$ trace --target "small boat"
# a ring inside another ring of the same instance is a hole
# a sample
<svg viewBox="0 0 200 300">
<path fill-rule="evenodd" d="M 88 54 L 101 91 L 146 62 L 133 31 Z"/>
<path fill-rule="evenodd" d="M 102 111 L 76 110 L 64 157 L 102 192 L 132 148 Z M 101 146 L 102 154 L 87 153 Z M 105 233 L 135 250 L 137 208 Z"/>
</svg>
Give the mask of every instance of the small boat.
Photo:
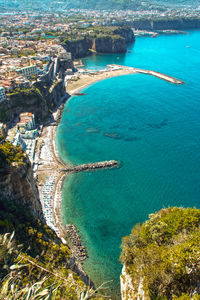
<svg viewBox="0 0 200 300">
<path fill-rule="evenodd" d="M 86 93 L 74 93 L 73 95 L 79 96 L 86 95 Z"/>
<path fill-rule="evenodd" d="M 154 38 L 156 38 L 158 35 L 158 33 L 153 33 L 152 36 Z"/>
</svg>

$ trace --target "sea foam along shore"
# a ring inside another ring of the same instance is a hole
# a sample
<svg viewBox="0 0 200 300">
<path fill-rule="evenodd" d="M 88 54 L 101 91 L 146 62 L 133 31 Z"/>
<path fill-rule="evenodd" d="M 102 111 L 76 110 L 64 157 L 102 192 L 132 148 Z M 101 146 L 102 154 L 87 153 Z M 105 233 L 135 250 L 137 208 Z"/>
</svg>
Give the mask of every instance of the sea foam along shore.
<svg viewBox="0 0 200 300">
<path fill-rule="evenodd" d="M 40 198 L 42 203 L 44 215 L 46 218 L 47 224 L 53 228 L 61 239 L 65 242 L 66 230 L 62 221 L 61 213 L 62 193 L 62 185 L 67 173 L 60 173 L 59 169 L 67 166 L 62 161 L 56 147 L 55 139 L 57 127 L 61 118 L 62 112 L 63 111 L 66 99 L 62 99 L 63 102 L 53 115 L 55 121 L 44 127 L 41 138 L 42 138 L 44 146 L 46 146 L 47 156 L 44 152 L 43 158 L 40 162 L 40 166 L 38 170 L 38 174 L 43 182 L 40 186 L 40 179 L 39 183 Z M 154 71 L 138 69 L 130 67 L 115 65 L 110 65 L 108 70 L 99 71 L 94 73 L 81 74 L 78 80 L 69 82 L 66 89 L 68 96 L 65 97 L 68 98 L 84 88 L 98 81 L 117 76 L 132 74 L 137 73 L 141 73 L 155 76 L 166 81 L 168 81 L 174 84 L 183 84 L 184 82 L 175 78 Z M 78 255 L 84 259 L 87 255 L 82 255 L 84 252 L 76 229 L 73 227 L 72 233 L 75 252 L 76 256 Z M 47 209 L 45 203 L 46 192 L 42 192 L 41 186 L 45 186 L 46 183 L 48 193 L 50 193 L 51 204 Z M 78 252 L 76 245 L 78 245 L 79 250 L 83 250 Z M 49 179 L 50 178 L 51 182 L 49 185 Z"/>
</svg>

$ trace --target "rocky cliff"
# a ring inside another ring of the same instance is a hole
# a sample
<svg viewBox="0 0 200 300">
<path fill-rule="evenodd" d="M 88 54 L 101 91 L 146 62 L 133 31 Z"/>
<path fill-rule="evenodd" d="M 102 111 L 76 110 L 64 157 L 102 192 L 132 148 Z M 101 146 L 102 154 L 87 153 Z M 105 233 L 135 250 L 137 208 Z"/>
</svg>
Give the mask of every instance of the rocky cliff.
<svg viewBox="0 0 200 300">
<path fill-rule="evenodd" d="M 93 45 L 93 43 L 92 39 L 88 38 L 82 38 L 84 39 L 80 39 L 72 41 L 67 41 L 63 46 L 67 51 L 72 53 L 72 57 L 75 58 L 80 58 L 86 56 L 87 56 L 92 53 L 91 52 L 89 49 L 91 49 Z"/>
<path fill-rule="evenodd" d="M 74 41 L 67 40 L 63 46 L 64 46 L 66 50 L 72 53 L 72 57 L 75 58 L 79 58 L 87 56 L 91 54 L 92 53 L 91 49 L 92 49 L 98 53 L 122 53 L 126 52 L 126 44 L 130 42 L 134 42 L 135 38 L 132 29 L 128 27 L 122 27 L 114 28 L 108 33 L 105 29 L 105 33 L 97 34 L 97 36 L 89 36 L 81 39 L 73 40 Z"/>
<path fill-rule="evenodd" d="M 162 18 L 164 19 L 154 20 L 138 20 L 134 21 L 129 24 L 132 28 L 142 30 L 168 30 L 166 29 L 175 30 L 180 30 L 195 29 L 200 28 L 200 18 L 188 18 L 168 19 Z"/>
<path fill-rule="evenodd" d="M 55 59 L 55 61 L 52 61 L 49 65 L 49 69 L 47 73 L 35 81 L 30 89 L 17 89 L 7 95 L 7 100 L 0 104 L 0 122 L 4 122 L 16 119 L 20 113 L 28 111 L 34 113 L 36 118 L 37 122 L 43 121 L 49 117 L 51 113 L 57 106 L 61 98 L 65 96 L 67 97 L 65 85 L 64 80 L 64 73 L 67 68 L 74 69 L 72 60 L 67 61 L 59 59 Z"/>
<path fill-rule="evenodd" d="M 38 190 L 33 177 L 32 167 L 30 162 L 28 158 L 21 148 L 13 146 L 10 142 L 6 142 L 1 136 L 0 143 L 0 201 L 4 201 L 1 199 L 8 199 L 25 207 L 32 212 L 33 216 L 40 218 L 44 222 L 41 204 L 39 198 Z"/>
<path fill-rule="evenodd" d="M 26 156 L 23 160 L 23 164 L 13 163 L 8 167 L 4 167 L 4 168 L 0 170 L 0 202 L 2 197 L 3 198 L 9 199 L 16 202 L 30 210 L 34 216 L 38 218 L 44 222 L 44 218 L 43 216 L 41 204 L 39 198 L 37 187 L 33 178 L 33 174 L 31 164 L 28 158 Z"/>
<path fill-rule="evenodd" d="M 103 36 L 101 37 L 97 37 L 95 40 L 95 48 L 96 52 L 101 53 L 122 53 L 126 52 L 126 43 L 125 39 L 119 36 L 109 37 L 111 36 Z"/>
<path fill-rule="evenodd" d="M 128 43 L 133 42 L 135 41 L 135 37 L 133 32 L 134 31 L 129 28 L 130 27 L 122 26 L 124 27 L 119 27 L 113 31 L 114 33 L 115 34 L 120 36 L 125 39 L 125 42 Z"/>
</svg>

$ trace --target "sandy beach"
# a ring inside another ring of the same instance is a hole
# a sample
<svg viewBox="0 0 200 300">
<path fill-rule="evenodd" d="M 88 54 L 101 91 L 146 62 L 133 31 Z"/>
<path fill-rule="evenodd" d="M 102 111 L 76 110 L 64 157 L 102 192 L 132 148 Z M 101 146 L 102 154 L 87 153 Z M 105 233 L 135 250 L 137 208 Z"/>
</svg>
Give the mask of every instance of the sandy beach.
<svg viewBox="0 0 200 300">
<path fill-rule="evenodd" d="M 125 75 L 137 73 L 137 70 L 132 68 L 121 66 L 120 65 L 120 69 L 105 70 L 101 71 L 95 73 L 83 74 L 80 75 L 78 80 L 74 81 L 70 81 L 67 85 L 67 89 L 66 90 L 69 95 L 72 95 L 78 92 L 84 88 L 94 83 L 108 78 Z"/>
<path fill-rule="evenodd" d="M 69 82 L 66 89 L 67 93 L 72 96 L 74 94 L 78 92 L 84 88 L 96 82 L 113 77 L 132 74 L 140 73 L 157 77 L 165 81 L 167 81 L 173 84 L 184 84 L 184 82 L 178 79 L 159 72 L 154 71 L 150 70 L 145 70 L 131 67 L 121 66 L 116 65 L 116 70 L 114 64 L 113 68 L 106 70 L 101 71 L 94 73 L 82 74 L 80 75 L 78 80 L 70 81 Z"/>
</svg>

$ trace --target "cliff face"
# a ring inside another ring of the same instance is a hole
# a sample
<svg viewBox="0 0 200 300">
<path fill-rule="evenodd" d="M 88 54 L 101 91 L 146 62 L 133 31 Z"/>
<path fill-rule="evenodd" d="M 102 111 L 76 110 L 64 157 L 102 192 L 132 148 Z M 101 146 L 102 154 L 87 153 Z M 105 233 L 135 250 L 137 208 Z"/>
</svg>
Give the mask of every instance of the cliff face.
<svg viewBox="0 0 200 300">
<path fill-rule="evenodd" d="M 134 42 L 135 39 L 134 34 L 131 28 L 125 27 L 120 27 L 118 28 L 113 30 L 110 34 L 106 34 L 98 35 L 96 38 L 90 37 L 75 41 L 67 41 L 64 46 L 67 51 L 72 53 L 73 58 L 79 58 L 87 56 L 91 54 L 90 48 L 94 50 L 98 53 L 122 53 L 126 52 L 126 43 L 130 42 Z"/>
<path fill-rule="evenodd" d="M 13 120 L 18 117 L 21 112 L 25 112 L 28 111 L 34 113 L 37 117 L 37 118 L 42 120 L 43 119 L 48 115 L 48 108 L 47 104 L 41 94 L 36 91 L 37 90 L 31 89 L 26 92 L 22 91 L 17 92 L 9 95 L 8 97 L 8 101 L 3 102 L 0 106 L 0 109 L 2 113 L 0 117 L 0 121 L 4 121 L 4 117 L 6 121 Z"/>
<path fill-rule="evenodd" d="M 121 297 L 121 300 L 150 300 L 150 299 L 149 295 L 146 294 L 144 289 L 142 280 L 138 282 L 133 282 L 133 280 L 131 276 L 129 274 L 125 266 L 125 264 L 122 269 L 122 272 L 120 276 Z"/>
<path fill-rule="evenodd" d="M 73 58 L 80 58 L 88 55 L 92 53 L 88 50 L 91 49 L 93 44 L 92 39 L 84 38 L 79 40 L 73 41 L 69 41 L 63 45 L 64 47 L 67 51 L 72 53 Z"/>
<path fill-rule="evenodd" d="M 122 53 L 126 52 L 126 44 L 125 39 L 120 37 L 118 38 L 113 38 L 109 36 L 104 36 L 106 37 L 102 37 L 96 38 L 95 42 L 95 46 L 96 52 L 103 53 Z"/>
<path fill-rule="evenodd" d="M 43 216 L 41 204 L 39 198 L 38 191 L 33 178 L 33 174 L 31 164 L 28 158 L 25 157 L 23 164 L 13 163 L 7 168 L 3 168 L 3 170 L 0 170 L 0 202 L 2 197 L 16 202 L 30 210 L 34 216 L 38 218 L 44 222 L 44 218 Z"/>
<path fill-rule="evenodd" d="M 135 41 L 135 37 L 133 32 L 130 28 L 126 27 L 122 27 L 120 28 L 116 28 L 118 29 L 114 30 L 114 33 L 117 35 L 119 35 L 124 38 L 126 43 L 133 42 Z"/>
<path fill-rule="evenodd" d="M 32 88 L 25 90 L 17 90 L 10 94 L 8 94 L 8 100 L 3 102 L 0 106 L 0 122 L 6 121 L 13 120 L 18 117 L 20 113 L 28 111 L 34 113 L 37 121 L 43 121 L 48 118 L 51 112 L 58 105 L 59 101 L 62 97 L 67 96 L 64 81 L 64 73 L 67 68 L 73 69 L 73 63 L 71 60 L 67 61 L 56 59 L 50 63 L 48 72 L 33 84 Z"/>
<path fill-rule="evenodd" d="M 132 280 L 130 276 L 126 271 L 125 265 L 124 267 L 123 265 L 122 272 L 120 277 L 121 295 L 121 300 L 126 300 L 130 299 L 135 300 L 137 299 L 137 293 L 134 289 L 132 282 Z"/>
<path fill-rule="evenodd" d="M 173 19 L 149 20 L 142 20 L 134 21 L 130 23 L 130 26 L 136 29 L 143 30 L 168 30 L 166 29 L 176 30 L 195 29 L 200 28 L 200 18 L 193 19 L 185 18 L 186 19 L 180 18 L 182 19 Z"/>
</svg>

